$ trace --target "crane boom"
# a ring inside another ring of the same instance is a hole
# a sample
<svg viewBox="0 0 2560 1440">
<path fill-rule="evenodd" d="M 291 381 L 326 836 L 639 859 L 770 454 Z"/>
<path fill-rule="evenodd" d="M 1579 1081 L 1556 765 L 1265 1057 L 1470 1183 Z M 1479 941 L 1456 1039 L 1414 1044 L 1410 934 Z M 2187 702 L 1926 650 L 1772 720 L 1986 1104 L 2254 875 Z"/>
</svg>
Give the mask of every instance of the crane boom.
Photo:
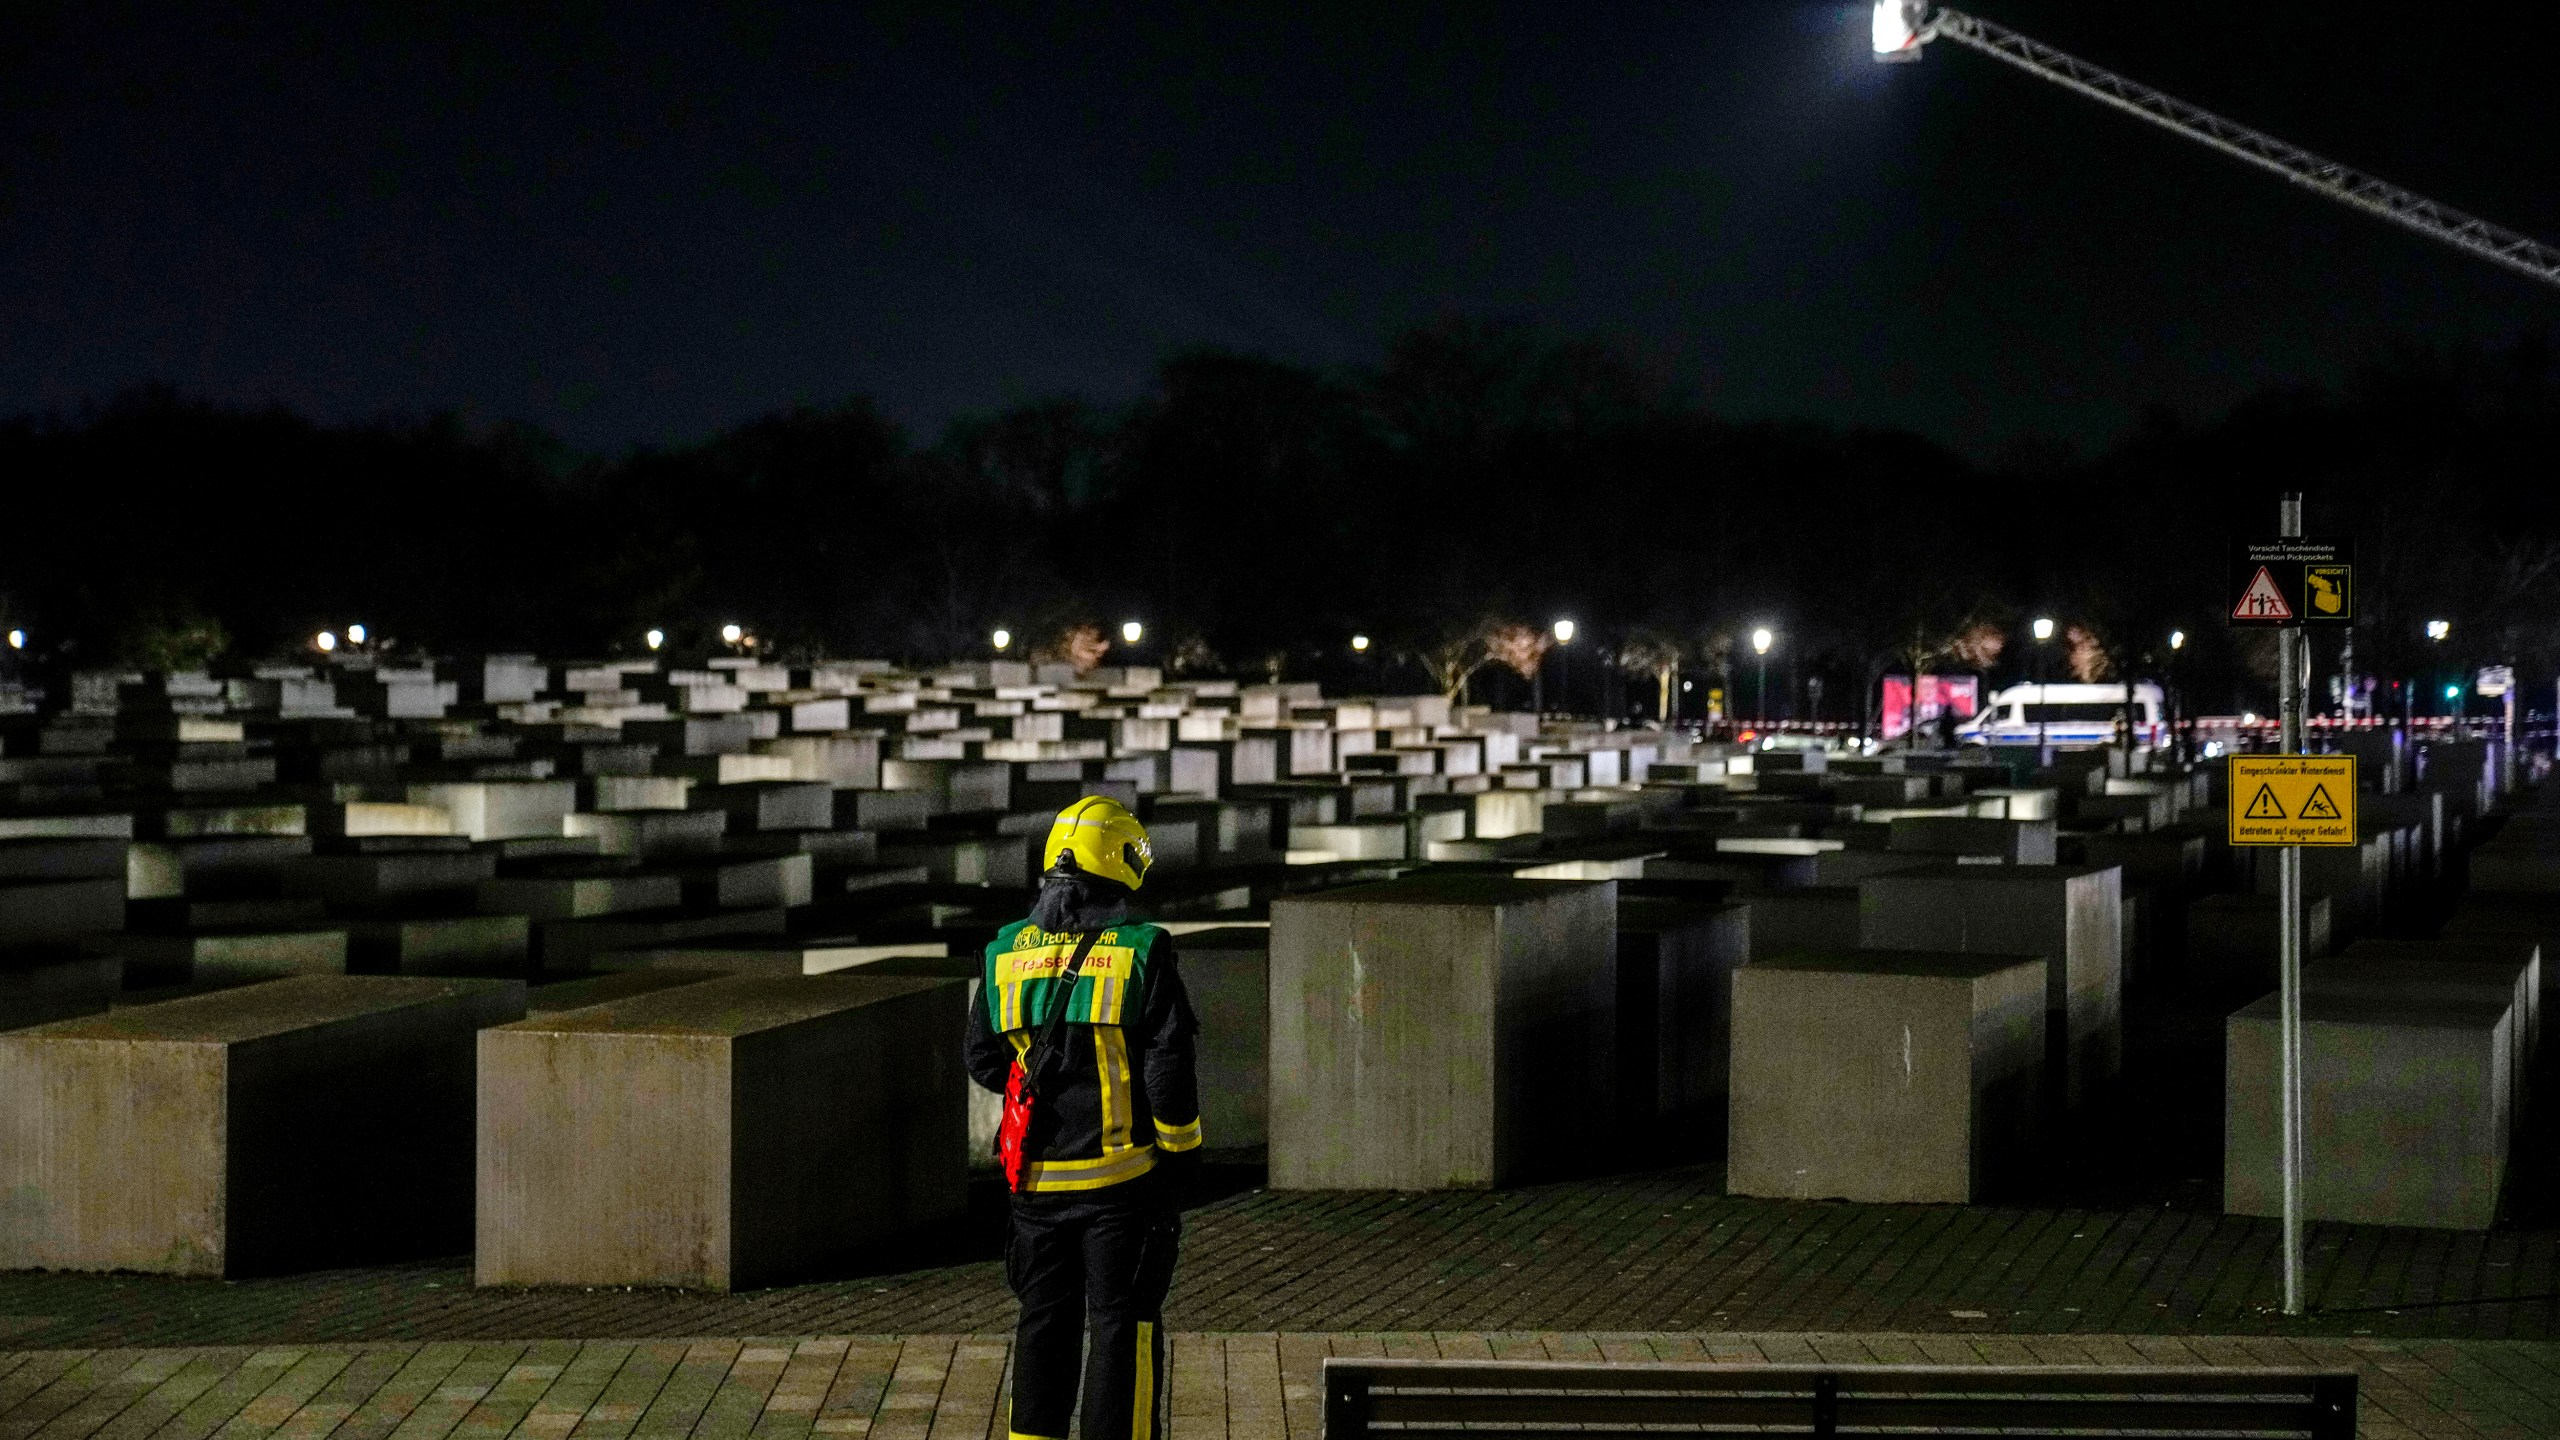
<svg viewBox="0 0 2560 1440">
<path fill-rule="evenodd" d="M 1939 8 L 1912 17 L 1903 51 L 1912 55 L 1927 38 L 1945 38 L 2280 175 L 2291 182 L 2547 284 L 2560 286 L 2560 248 L 2462 212 L 2168 95 L 1980 17 L 1953 8 Z M 1884 54 L 1880 21 L 1879 54 Z"/>
</svg>

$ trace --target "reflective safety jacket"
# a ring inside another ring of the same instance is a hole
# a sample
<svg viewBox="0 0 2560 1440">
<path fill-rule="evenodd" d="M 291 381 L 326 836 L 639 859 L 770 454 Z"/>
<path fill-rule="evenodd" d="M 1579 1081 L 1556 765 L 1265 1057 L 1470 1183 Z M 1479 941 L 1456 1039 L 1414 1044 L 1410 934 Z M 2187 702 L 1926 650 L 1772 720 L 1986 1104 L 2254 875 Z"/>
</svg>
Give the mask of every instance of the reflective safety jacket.
<svg viewBox="0 0 2560 1440">
<path fill-rule="evenodd" d="M 1163 1154 L 1194 1151 L 1202 1144 L 1193 1048 L 1197 1025 L 1177 969 L 1172 937 L 1154 925 L 1134 921 L 1100 933 L 1079 975 L 1024 1143 L 1026 1194 L 1092 1192 L 1146 1175 Z M 985 950 L 981 984 L 970 1017 L 966 1058 L 974 1082 L 999 1093 L 1061 998 L 1061 982 L 1081 936 L 1047 931 L 1026 920 L 1002 929 Z"/>
</svg>

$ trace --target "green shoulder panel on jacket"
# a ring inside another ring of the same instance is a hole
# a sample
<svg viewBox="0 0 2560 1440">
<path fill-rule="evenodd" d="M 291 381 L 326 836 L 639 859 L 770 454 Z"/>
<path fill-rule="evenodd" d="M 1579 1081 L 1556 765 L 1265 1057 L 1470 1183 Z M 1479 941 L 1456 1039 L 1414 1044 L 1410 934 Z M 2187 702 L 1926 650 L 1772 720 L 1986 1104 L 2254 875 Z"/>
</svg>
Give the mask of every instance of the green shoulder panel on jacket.
<svg viewBox="0 0 2560 1440">
<path fill-rule="evenodd" d="M 1079 935 L 1043 931 L 1027 920 L 1002 928 L 985 951 L 983 978 L 990 1024 L 1000 1033 L 1029 1029 L 1044 1023 L 1058 999 L 1059 981 L 1073 957 Z M 1066 1019 L 1079 1023 L 1120 1025 L 1134 1019 L 1143 1003 L 1152 952 L 1166 932 L 1152 924 L 1134 921 L 1101 933 L 1086 960 Z"/>
</svg>

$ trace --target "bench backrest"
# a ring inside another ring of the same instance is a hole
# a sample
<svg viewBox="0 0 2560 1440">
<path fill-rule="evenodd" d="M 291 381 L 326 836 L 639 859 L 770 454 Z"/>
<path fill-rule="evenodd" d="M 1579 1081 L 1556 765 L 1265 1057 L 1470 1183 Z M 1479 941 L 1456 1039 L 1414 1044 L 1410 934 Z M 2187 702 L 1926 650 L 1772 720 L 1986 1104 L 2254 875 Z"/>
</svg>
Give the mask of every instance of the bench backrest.
<svg viewBox="0 0 2560 1440">
<path fill-rule="evenodd" d="M 1569 1428 L 1574 1440 L 1617 1435 L 1632 1440 L 1713 1428 L 1761 1427 L 1764 1433 L 1855 1436 L 1891 1429 L 1929 1428 L 1934 1440 L 2002 1431 L 2068 1436 L 2212 1434 L 2355 1440 L 2357 1382 L 2354 1373 L 2232 1369 L 1672 1364 L 1644 1365 L 1330 1358 L 1324 1363 L 1324 1440 L 1380 1436 L 1433 1440 L 1492 1427 L 1527 1427 L 1532 1435 Z"/>
</svg>

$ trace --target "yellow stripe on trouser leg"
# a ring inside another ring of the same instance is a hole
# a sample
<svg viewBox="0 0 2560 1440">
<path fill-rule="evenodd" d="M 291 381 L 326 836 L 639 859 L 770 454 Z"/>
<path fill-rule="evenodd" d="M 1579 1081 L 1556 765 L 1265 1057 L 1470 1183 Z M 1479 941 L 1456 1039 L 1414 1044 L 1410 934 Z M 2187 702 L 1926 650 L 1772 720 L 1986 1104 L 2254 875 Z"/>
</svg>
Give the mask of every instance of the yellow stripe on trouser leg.
<svg viewBox="0 0 2560 1440">
<path fill-rule="evenodd" d="M 1133 1440 L 1151 1440 L 1155 1405 L 1154 1326 L 1152 1322 L 1140 1321 L 1135 1326 L 1135 1356 L 1134 1396 L 1131 1435 Z"/>
</svg>

